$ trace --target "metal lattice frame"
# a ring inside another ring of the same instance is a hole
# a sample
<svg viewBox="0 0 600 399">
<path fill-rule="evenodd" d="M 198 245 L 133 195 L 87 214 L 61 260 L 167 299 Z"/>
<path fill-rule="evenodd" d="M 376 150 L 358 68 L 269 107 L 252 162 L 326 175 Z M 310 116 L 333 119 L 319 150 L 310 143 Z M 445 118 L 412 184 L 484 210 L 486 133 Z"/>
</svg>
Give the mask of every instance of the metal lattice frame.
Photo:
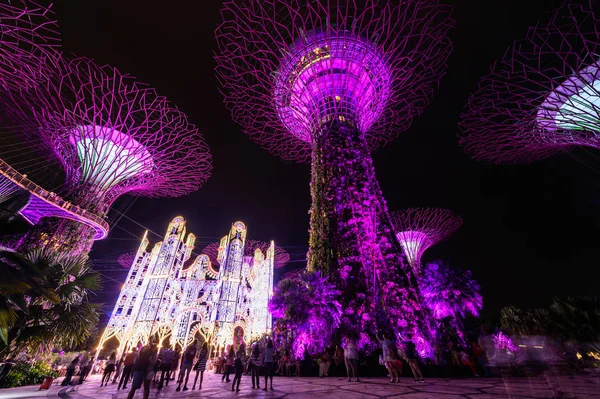
<svg viewBox="0 0 600 399">
<path fill-rule="evenodd" d="M 173 197 L 187 194 L 199 188 L 210 175 L 211 158 L 207 144 L 194 126 L 189 123 L 186 116 L 156 92 L 109 66 L 100 66 L 85 58 L 51 60 L 55 65 L 51 71 L 45 63 L 40 61 L 40 69 L 49 73 L 45 82 L 27 93 L 25 100 L 31 104 L 30 109 L 14 108 L 23 120 L 33 119 L 28 125 L 42 137 L 47 146 L 61 162 L 66 172 L 67 197 L 76 204 L 103 214 L 117 197 L 126 193 L 150 197 L 169 196 Z"/>
<path fill-rule="evenodd" d="M 265 257 L 270 246 L 270 242 L 246 239 L 245 241 L 244 256 L 254 256 L 255 249 L 260 249 Z M 274 268 L 276 269 L 284 266 L 290 261 L 290 254 L 284 249 L 275 245 L 274 262 Z M 213 265 L 220 265 L 217 259 L 220 242 L 214 242 L 203 248 L 202 253 L 209 257 Z"/>
<path fill-rule="evenodd" d="M 288 160 L 310 161 L 312 135 L 316 134 L 319 126 L 334 118 L 353 124 L 365 133 L 369 148 L 373 149 L 392 139 L 408 128 L 413 118 L 422 112 L 445 69 L 451 46 L 446 34 L 453 23 L 449 16 L 450 8 L 431 0 L 410 0 L 399 2 L 376 0 L 342 0 L 320 1 L 282 0 L 230 0 L 225 2 L 222 12 L 224 22 L 217 29 L 218 52 L 216 56 L 218 78 L 222 86 L 226 102 L 234 118 L 254 140 L 274 154 Z"/>
<path fill-rule="evenodd" d="M 36 82 L 40 75 L 36 74 L 35 57 L 52 53 L 60 48 L 60 36 L 54 16 L 49 7 L 43 6 L 34 1 L 26 0 L 5 0 L 0 5 L 0 88 L 16 90 L 27 88 Z"/>
<path fill-rule="evenodd" d="M 476 159 L 497 163 L 511 163 L 528 162 L 544 158 L 578 146 L 600 148 L 598 137 L 600 133 L 600 21 L 600 1 L 586 0 L 580 2 L 566 2 L 551 17 L 548 23 L 530 28 L 525 39 L 516 42 L 500 62 L 494 65 L 490 74 L 483 78 L 479 84 L 479 88 L 471 97 L 461 121 L 460 144 L 469 155 Z"/>
<path fill-rule="evenodd" d="M 422 255 L 427 249 L 445 239 L 455 232 L 463 224 L 463 219 L 457 214 L 450 210 L 439 208 L 410 208 L 405 210 L 397 211 L 391 213 L 392 222 L 394 226 L 398 239 L 406 253 L 409 262 L 414 269 L 419 269 Z"/>
</svg>

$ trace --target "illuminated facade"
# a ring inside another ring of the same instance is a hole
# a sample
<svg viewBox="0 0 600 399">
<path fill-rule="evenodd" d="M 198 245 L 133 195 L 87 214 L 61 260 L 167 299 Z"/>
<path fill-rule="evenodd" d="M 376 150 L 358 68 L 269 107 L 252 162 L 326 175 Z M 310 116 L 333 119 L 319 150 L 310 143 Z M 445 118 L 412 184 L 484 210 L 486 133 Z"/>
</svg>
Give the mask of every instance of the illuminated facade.
<svg viewBox="0 0 600 399">
<path fill-rule="evenodd" d="M 271 317 L 267 306 L 273 290 L 273 271 L 275 248 L 273 241 L 264 254 L 258 247 L 251 256 L 245 255 L 246 227 L 243 222 L 235 222 L 230 231 L 221 241 L 218 252 L 219 268 L 215 270 L 208 254 L 192 255 L 196 238 L 192 233 L 186 234 L 185 219 L 176 216 L 169 225 L 163 241 L 149 249 L 150 242 L 145 234 L 131 264 L 129 273 L 100 342 L 99 349 L 108 340 L 114 337 L 119 341 L 118 355 L 140 343 L 146 344 L 150 337 L 155 337 L 160 344 L 185 347 L 196 338 L 208 342 L 216 349 L 232 343 L 240 345 L 271 331 Z"/>
</svg>

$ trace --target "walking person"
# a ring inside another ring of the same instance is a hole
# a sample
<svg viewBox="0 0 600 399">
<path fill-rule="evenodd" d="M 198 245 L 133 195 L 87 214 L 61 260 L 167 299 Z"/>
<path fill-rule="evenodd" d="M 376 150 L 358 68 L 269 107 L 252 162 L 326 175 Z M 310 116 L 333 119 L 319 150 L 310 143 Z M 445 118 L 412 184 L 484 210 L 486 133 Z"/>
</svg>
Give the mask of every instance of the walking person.
<svg viewBox="0 0 600 399">
<path fill-rule="evenodd" d="M 123 389 L 127 389 L 127 383 L 128 383 L 132 373 L 134 364 L 137 358 L 137 353 L 133 350 L 126 354 L 123 363 L 123 367 L 117 390 Z"/>
<path fill-rule="evenodd" d="M 150 391 L 150 384 L 154 376 L 154 367 L 157 360 L 157 348 L 155 344 L 150 344 L 150 343 L 142 348 L 138 357 L 133 366 L 133 378 L 131 388 L 126 399 L 133 399 L 135 392 L 143 386 L 144 390 L 143 398 L 148 399 Z"/>
<path fill-rule="evenodd" d="M 88 352 L 83 355 L 80 361 L 79 370 L 80 371 L 79 384 L 82 384 L 85 379 L 91 370 L 93 362 L 93 360 L 90 353 Z"/>
<path fill-rule="evenodd" d="M 415 382 L 425 382 L 418 361 L 418 354 L 416 350 L 415 344 L 410 340 L 405 342 L 404 349 L 405 358 L 412 371 Z"/>
<path fill-rule="evenodd" d="M 168 386 L 169 380 L 169 376 L 171 372 L 172 365 L 172 361 L 175 353 L 168 345 L 167 347 L 162 349 L 159 355 L 159 359 L 161 360 L 160 367 L 161 374 L 160 381 L 158 385 L 158 389 L 162 389 L 163 385 Z"/>
<path fill-rule="evenodd" d="M 111 374 L 115 371 L 116 359 L 116 352 L 113 351 L 110 356 L 106 364 L 101 382 L 101 387 L 104 386 L 102 385 L 107 386 L 110 381 Z"/>
<path fill-rule="evenodd" d="M 116 383 L 122 369 L 125 356 L 124 354 L 117 363 L 116 361 L 115 367 L 116 365 L 115 370 L 114 377 L 112 383 Z"/>
<path fill-rule="evenodd" d="M 67 367 L 66 375 L 61 384 L 61 386 L 66 386 L 70 384 L 71 382 L 72 376 L 74 375 L 78 365 L 80 358 L 78 354 L 71 362 Z"/>
<path fill-rule="evenodd" d="M 274 349 L 273 340 L 269 339 L 265 348 L 264 353 L 265 378 L 265 386 L 264 391 L 267 391 L 267 383 L 270 379 L 270 389 L 273 390 L 273 375 L 274 371 L 273 367 L 274 357 Z"/>
<path fill-rule="evenodd" d="M 344 349 L 344 358 L 346 370 L 347 372 L 348 382 L 351 382 L 352 378 L 356 378 L 356 382 L 359 382 L 358 372 L 359 360 L 359 355 L 357 346 L 354 338 L 348 336 Z"/>
<path fill-rule="evenodd" d="M 233 345 L 231 345 L 229 350 L 227 354 L 225 366 L 226 366 L 225 371 L 222 377 L 221 381 L 224 382 L 230 382 L 230 374 L 232 373 L 234 365 L 235 355 Z"/>
<path fill-rule="evenodd" d="M 396 356 L 394 352 L 395 346 L 393 342 L 388 337 L 386 333 L 384 333 L 380 336 L 377 332 L 376 336 L 382 348 L 383 356 L 383 361 L 390 375 L 390 383 L 399 382 L 399 377 L 398 372 L 396 368 L 393 364 Z"/>
<path fill-rule="evenodd" d="M 178 386 L 176 392 L 180 392 L 182 383 L 184 386 L 183 390 L 188 391 L 187 384 L 197 350 L 198 339 L 195 339 L 192 344 L 187 347 L 182 357 L 182 361 L 178 381 Z"/>
<path fill-rule="evenodd" d="M 202 389 L 203 377 L 205 371 L 206 371 L 208 356 L 208 346 L 206 342 L 202 345 L 202 347 L 199 354 L 198 359 L 194 367 L 194 371 L 196 371 L 196 373 L 193 385 L 192 390 L 195 390 L 196 383 L 200 374 L 200 381 L 198 389 Z"/>
<path fill-rule="evenodd" d="M 475 377 L 479 377 L 479 375 L 477 372 L 475 363 L 471 361 L 471 357 L 466 351 L 463 347 L 459 353 L 458 353 L 461 360 L 461 364 L 467 366 Z"/>
<path fill-rule="evenodd" d="M 241 380 L 244 370 L 244 363 L 243 363 L 241 358 L 238 353 L 234 362 L 234 369 L 235 373 L 233 381 L 231 390 L 234 391 L 234 387 L 237 393 L 240 391 L 240 386 Z M 236 384 L 237 382 L 237 388 L 236 386 L 235 388 Z"/>
<path fill-rule="evenodd" d="M 253 347 L 251 355 L 249 360 L 249 364 L 251 373 L 252 385 L 252 389 L 260 389 L 260 377 L 259 379 L 260 373 L 261 362 L 260 355 L 260 350 L 259 345 L 255 343 Z"/>
<path fill-rule="evenodd" d="M 320 359 L 319 366 L 319 377 L 323 378 L 328 376 L 329 369 L 331 364 L 331 359 L 330 354 L 326 351 L 324 351 L 321 355 L 319 361 Z"/>
<path fill-rule="evenodd" d="M 181 347 L 177 346 L 173 357 L 172 362 L 171 370 L 169 376 L 169 380 L 174 380 L 178 367 L 181 357 Z"/>
</svg>

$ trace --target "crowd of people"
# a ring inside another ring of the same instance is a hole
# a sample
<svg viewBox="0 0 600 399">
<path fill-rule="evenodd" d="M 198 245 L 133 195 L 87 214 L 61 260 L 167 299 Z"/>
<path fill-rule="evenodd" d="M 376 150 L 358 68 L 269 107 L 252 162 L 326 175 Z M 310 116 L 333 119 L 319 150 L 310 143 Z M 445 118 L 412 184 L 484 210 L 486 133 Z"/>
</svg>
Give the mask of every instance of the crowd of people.
<svg viewBox="0 0 600 399">
<path fill-rule="evenodd" d="M 74 384 L 73 377 L 79 369 L 79 383 L 83 382 L 95 366 L 103 365 L 101 387 L 118 382 L 117 390 L 129 388 L 128 398 L 132 399 L 138 389 L 143 388 L 144 398 L 148 398 L 153 383 L 160 390 L 174 380 L 177 386 L 176 391 L 187 391 L 192 376 L 191 390 L 202 389 L 205 372 L 209 370 L 221 375 L 221 383 L 231 383 L 231 391 L 239 391 L 244 376 L 249 376 L 251 389 L 273 390 L 274 376 L 293 376 L 346 377 L 348 382 L 359 381 L 359 368 L 371 376 L 381 375 L 373 359 L 378 357 L 379 363 L 386 370 L 391 383 L 400 382 L 401 375 L 412 374 L 415 383 L 424 382 L 423 366 L 428 375 L 439 377 L 474 376 L 490 376 L 489 366 L 501 351 L 494 349 L 494 344 L 485 340 L 490 336 L 483 335 L 477 340 L 469 340 L 462 345 L 455 342 L 448 342 L 434 345 L 431 359 L 421 359 L 414 343 L 407 339 L 399 345 L 394 337 L 382 332 L 376 336 L 381 350 L 368 357 L 360 358 L 356 340 L 351 337 L 343 338 L 341 345 L 333 345 L 318 353 L 309 353 L 308 348 L 303 348 L 302 356 L 293 350 L 291 344 L 283 340 L 276 341 L 266 338 L 247 347 L 245 343 L 229 344 L 218 354 L 210 351 L 207 343 L 199 344 L 197 339 L 182 351 L 180 347 L 174 350 L 167 344 L 160 350 L 154 342 L 124 354 L 118 362 L 115 352 L 95 365 L 90 353 L 78 355 L 68 364 L 62 385 Z"/>
</svg>

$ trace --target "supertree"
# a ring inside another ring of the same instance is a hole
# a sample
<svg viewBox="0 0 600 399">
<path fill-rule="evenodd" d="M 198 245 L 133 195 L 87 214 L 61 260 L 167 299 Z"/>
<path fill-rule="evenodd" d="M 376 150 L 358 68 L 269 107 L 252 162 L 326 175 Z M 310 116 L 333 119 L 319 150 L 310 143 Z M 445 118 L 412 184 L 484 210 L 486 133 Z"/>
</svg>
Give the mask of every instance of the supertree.
<svg viewBox="0 0 600 399">
<path fill-rule="evenodd" d="M 345 306 L 351 306 L 357 292 L 367 292 L 373 300 L 385 282 L 396 281 L 408 288 L 411 284 L 410 270 L 404 267 L 400 248 L 394 236 L 386 205 L 375 177 L 370 152 L 409 127 L 413 118 L 422 112 L 444 70 L 451 47 L 446 35 L 452 24 L 449 8 L 435 1 L 413 0 L 394 2 L 376 0 L 312 1 L 288 0 L 243 0 L 225 2 L 222 14 L 224 21 L 217 29 L 218 52 L 216 56 L 218 78 L 222 85 L 226 103 L 246 133 L 271 152 L 287 160 L 311 161 L 312 178 L 311 185 L 312 200 L 308 267 L 334 279 L 347 295 Z M 416 299 L 408 292 L 409 302 Z"/>
<path fill-rule="evenodd" d="M 453 211 L 440 208 L 408 208 L 410 209 L 392 212 L 392 219 L 397 237 L 405 252 L 408 259 L 409 263 L 417 275 L 420 273 L 421 265 L 421 258 L 424 252 L 430 247 L 445 239 L 455 232 L 463 224 L 463 219 Z"/>
<path fill-rule="evenodd" d="M 42 81 L 22 94 L 22 101 L 10 109 L 11 120 L 21 121 L 22 137 L 38 136 L 43 146 L 38 152 L 52 155 L 63 168 L 65 177 L 58 193 L 44 193 L 43 198 L 60 197 L 66 202 L 63 207 L 68 210 L 73 207 L 102 219 L 106 216 L 111 204 L 120 196 L 127 193 L 151 197 L 184 195 L 195 190 L 208 178 L 211 166 L 211 159 L 207 145 L 195 127 L 188 122 L 187 117 L 156 92 L 110 66 L 101 66 L 86 58 L 40 57 L 38 69 L 45 77 Z M 21 248 L 48 247 L 75 255 L 89 251 L 98 232 L 75 217 L 50 215 L 42 217 L 24 238 Z"/>
<path fill-rule="evenodd" d="M 256 249 L 260 249 L 264 255 L 266 254 L 271 242 L 245 239 L 244 256 L 254 256 Z M 280 247 L 275 245 L 274 262 L 273 267 L 276 269 L 284 266 L 290 261 L 290 256 L 286 250 Z M 218 252 L 220 244 L 219 242 L 215 242 L 207 245 L 202 251 L 202 253 L 208 256 L 212 264 L 219 265 L 218 258 Z"/>
<path fill-rule="evenodd" d="M 523 40 L 516 41 L 500 62 L 493 66 L 491 72 L 480 81 L 479 88 L 470 98 L 460 124 L 461 129 L 460 142 L 466 153 L 477 159 L 498 163 L 514 163 L 534 161 L 579 146 L 599 148 L 600 120 L 600 13 L 600 2 L 593 0 L 584 0 L 580 2 L 567 1 L 551 15 L 549 22 L 531 27 Z"/>
<path fill-rule="evenodd" d="M 42 77 L 36 67 L 38 57 L 54 54 L 60 47 L 60 41 L 56 23 L 50 9 L 33 1 L 17 0 L 0 3 L 0 131 L 4 133 L 10 123 L 3 114 L 9 104 L 15 103 L 13 98 L 20 90 L 25 90 L 35 84 Z M 31 221 L 36 218 L 29 211 L 35 209 L 35 203 L 28 207 L 29 203 L 37 201 L 30 198 L 27 189 L 23 189 L 23 177 L 17 172 L 7 175 L 11 168 L 5 166 L 4 160 L 0 160 L 0 218 L 11 220 L 17 212 L 24 215 L 27 220 Z M 2 135 L 2 159 L 7 152 L 14 152 L 19 147 Z"/>
<path fill-rule="evenodd" d="M 11 0 L 0 3 L 0 90 L 19 90 L 31 86 L 40 77 L 37 73 L 36 62 L 36 57 L 52 53 L 60 47 L 60 36 L 58 32 L 57 25 L 50 8 L 29 0 Z"/>
</svg>

